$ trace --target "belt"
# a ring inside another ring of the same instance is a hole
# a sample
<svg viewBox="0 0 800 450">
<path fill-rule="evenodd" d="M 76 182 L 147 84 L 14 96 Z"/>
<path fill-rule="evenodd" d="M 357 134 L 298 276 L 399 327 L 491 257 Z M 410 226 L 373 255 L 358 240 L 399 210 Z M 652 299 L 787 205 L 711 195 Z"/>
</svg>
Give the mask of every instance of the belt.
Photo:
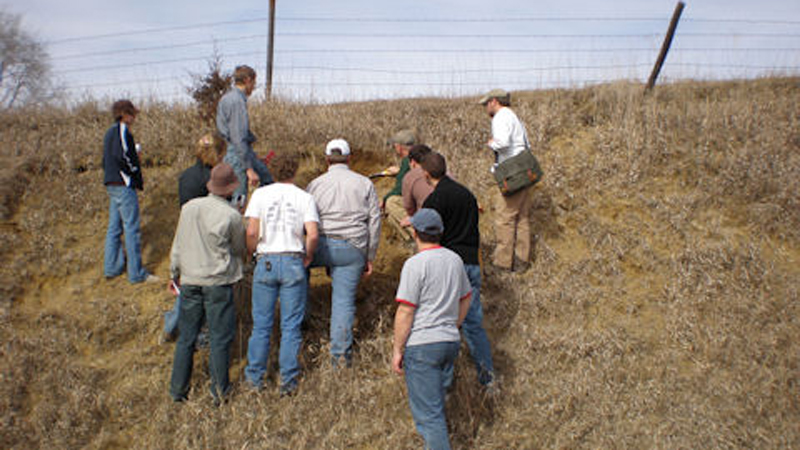
<svg viewBox="0 0 800 450">
<path fill-rule="evenodd" d="M 346 237 L 337 235 L 325 234 L 324 236 L 328 239 L 340 240 L 344 241 L 348 240 Z"/>
<path fill-rule="evenodd" d="M 128 186 L 123 182 L 109 182 L 105 184 L 107 185 L 112 186 Z"/>
<path fill-rule="evenodd" d="M 304 258 L 305 257 L 305 253 L 301 252 L 268 252 L 264 253 L 257 254 L 257 258 L 260 258 L 270 256 L 288 256 L 293 257 Z"/>
</svg>

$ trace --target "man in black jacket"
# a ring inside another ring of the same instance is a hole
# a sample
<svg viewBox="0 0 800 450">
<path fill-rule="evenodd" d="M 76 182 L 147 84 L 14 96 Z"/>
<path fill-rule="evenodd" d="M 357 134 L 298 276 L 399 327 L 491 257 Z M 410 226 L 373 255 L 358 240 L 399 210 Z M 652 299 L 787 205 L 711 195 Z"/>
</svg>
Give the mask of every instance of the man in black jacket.
<svg viewBox="0 0 800 450">
<path fill-rule="evenodd" d="M 141 256 L 139 204 L 136 190 L 143 190 L 143 181 L 137 146 L 130 131 L 138 112 L 130 100 L 119 100 L 111 106 L 115 122 L 105 134 L 103 159 L 104 181 L 110 200 L 108 229 L 105 242 L 104 271 L 105 278 L 113 278 L 123 273 L 126 266 L 126 255 L 128 276 L 130 283 L 149 282 L 157 282 L 158 278 L 148 273 L 142 264 Z M 124 249 L 120 239 L 123 233 L 125 238 Z"/>
<path fill-rule="evenodd" d="M 472 290 L 472 299 L 465 319 L 461 327 L 461 331 L 467 343 L 470 353 L 475 365 L 479 384 L 487 388 L 492 385 L 494 378 L 493 364 L 489 340 L 482 323 L 483 315 L 480 299 L 481 275 L 479 256 L 480 239 L 479 228 L 479 209 L 476 197 L 464 186 L 451 179 L 447 174 L 445 158 L 440 153 L 432 152 L 425 156 L 421 163 L 426 178 L 435 190 L 424 200 L 423 207 L 436 210 L 443 219 L 444 230 L 441 240 L 441 245 L 457 253 L 462 259 Z"/>
</svg>

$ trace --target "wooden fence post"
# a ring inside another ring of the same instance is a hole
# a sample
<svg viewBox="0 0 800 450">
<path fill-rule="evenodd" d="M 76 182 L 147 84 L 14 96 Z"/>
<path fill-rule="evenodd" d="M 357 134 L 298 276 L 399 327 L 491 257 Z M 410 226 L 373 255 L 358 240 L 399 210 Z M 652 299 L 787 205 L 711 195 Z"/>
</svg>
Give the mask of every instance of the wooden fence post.
<svg viewBox="0 0 800 450">
<path fill-rule="evenodd" d="M 275 19 L 276 0 L 270 0 L 269 25 L 269 33 L 267 55 L 266 91 L 266 99 L 270 101 L 272 92 L 273 72 L 274 37 Z"/>
<path fill-rule="evenodd" d="M 671 20 L 657 60 L 650 75 L 646 88 L 646 92 L 652 90 L 655 84 L 671 45 L 677 25 L 685 5 L 683 2 L 679 1 L 676 6 Z"/>
</svg>

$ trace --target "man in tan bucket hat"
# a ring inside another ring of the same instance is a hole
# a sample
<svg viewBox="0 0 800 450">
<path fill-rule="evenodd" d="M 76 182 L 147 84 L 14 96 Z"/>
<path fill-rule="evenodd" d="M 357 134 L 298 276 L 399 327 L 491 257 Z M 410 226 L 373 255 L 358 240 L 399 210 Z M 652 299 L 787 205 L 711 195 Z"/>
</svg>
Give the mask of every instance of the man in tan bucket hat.
<svg viewBox="0 0 800 450">
<path fill-rule="evenodd" d="M 175 237 L 172 245 L 170 263 L 171 279 L 168 288 L 175 294 L 181 295 L 181 307 L 178 326 L 180 334 L 175 350 L 172 375 L 169 392 L 174 401 L 181 402 L 187 400 L 193 363 L 195 340 L 205 317 L 209 327 L 210 343 L 209 370 L 211 377 L 211 392 L 217 402 L 223 401 L 230 389 L 229 376 L 230 347 L 235 333 L 235 313 L 233 297 L 233 284 L 242 279 L 242 258 L 245 252 L 245 228 L 240 214 L 229 202 L 240 182 L 230 165 L 222 163 L 213 168 L 207 186 L 210 195 L 191 200 L 182 207 Z"/>
</svg>

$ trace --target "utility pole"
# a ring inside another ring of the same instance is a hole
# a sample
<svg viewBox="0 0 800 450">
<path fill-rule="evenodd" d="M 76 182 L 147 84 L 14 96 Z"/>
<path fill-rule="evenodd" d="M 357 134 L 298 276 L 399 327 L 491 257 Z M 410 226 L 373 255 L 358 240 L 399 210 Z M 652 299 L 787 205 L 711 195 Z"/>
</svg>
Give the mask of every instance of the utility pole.
<svg viewBox="0 0 800 450">
<path fill-rule="evenodd" d="M 685 5 L 682 1 L 679 1 L 676 6 L 671 20 L 657 60 L 652 71 L 646 87 L 646 92 L 652 90 L 655 84 L 666 57 L 671 45 L 677 25 Z"/>
<path fill-rule="evenodd" d="M 276 0 L 269 0 L 269 32 L 268 37 L 267 60 L 266 89 L 266 99 L 270 100 L 272 96 L 273 68 L 274 40 L 275 16 L 276 4 Z"/>
</svg>

